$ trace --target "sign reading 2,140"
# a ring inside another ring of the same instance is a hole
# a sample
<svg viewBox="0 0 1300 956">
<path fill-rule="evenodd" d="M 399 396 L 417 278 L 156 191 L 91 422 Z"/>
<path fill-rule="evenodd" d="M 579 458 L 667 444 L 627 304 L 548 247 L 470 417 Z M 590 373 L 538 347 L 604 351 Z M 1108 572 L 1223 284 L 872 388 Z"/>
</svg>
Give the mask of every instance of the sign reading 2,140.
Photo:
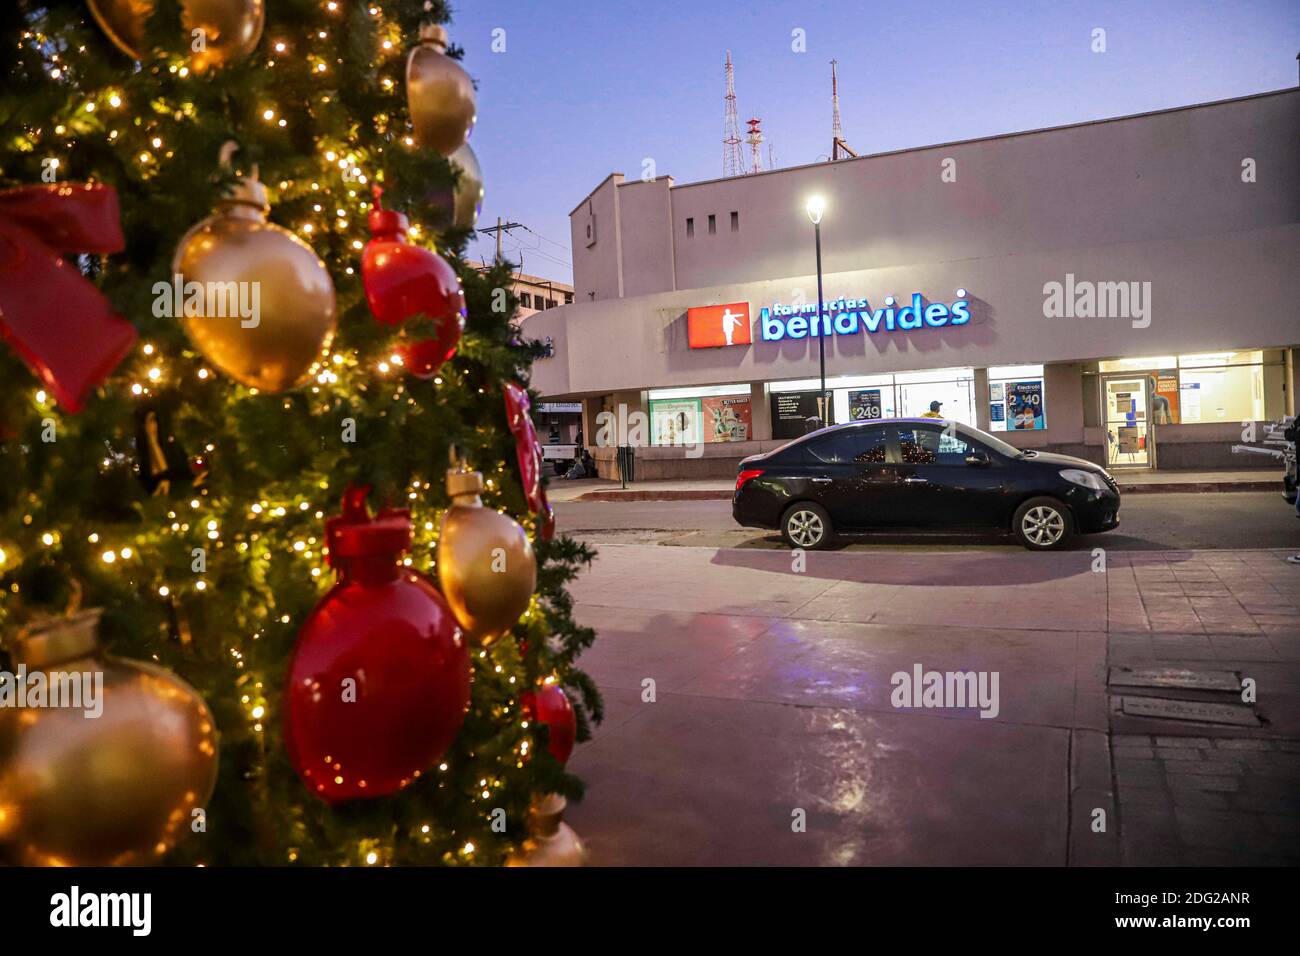
<svg viewBox="0 0 1300 956">
<path fill-rule="evenodd" d="M 970 320 L 969 299 L 960 298 L 950 303 L 924 303 L 921 293 L 914 293 L 910 305 L 896 308 L 892 297 L 887 298 L 885 308 L 872 309 L 865 299 L 842 298 L 824 303 L 821 323 L 816 322 L 817 304 L 786 306 L 777 303 L 761 310 L 758 319 L 761 337 L 765 341 L 810 337 L 855 334 L 860 332 L 901 331 L 964 325 Z"/>
</svg>

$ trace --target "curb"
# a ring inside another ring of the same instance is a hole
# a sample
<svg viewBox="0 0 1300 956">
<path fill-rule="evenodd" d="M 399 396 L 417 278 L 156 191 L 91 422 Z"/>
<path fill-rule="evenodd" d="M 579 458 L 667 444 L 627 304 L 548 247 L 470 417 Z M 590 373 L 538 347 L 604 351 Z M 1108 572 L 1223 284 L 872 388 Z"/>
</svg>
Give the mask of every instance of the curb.
<svg viewBox="0 0 1300 956">
<path fill-rule="evenodd" d="M 698 489 L 694 490 L 630 491 L 595 491 L 582 494 L 571 500 L 582 501 L 672 501 L 695 500 L 730 500 L 733 495 L 733 490 L 711 489 Z"/>
<path fill-rule="evenodd" d="M 1119 487 L 1121 494 L 1179 493 L 1261 492 L 1275 491 L 1281 494 L 1281 481 L 1276 479 L 1267 481 L 1207 482 L 1174 482 L 1139 484 L 1128 485 L 1121 483 Z"/>
<path fill-rule="evenodd" d="M 1277 491 L 1280 495 L 1280 482 L 1276 480 L 1264 481 L 1218 482 L 1172 482 L 1120 485 L 1120 494 L 1201 493 L 1264 492 Z M 715 489 L 675 490 L 599 490 L 585 493 L 568 500 L 579 501 L 637 501 L 732 500 L 733 490 Z"/>
</svg>

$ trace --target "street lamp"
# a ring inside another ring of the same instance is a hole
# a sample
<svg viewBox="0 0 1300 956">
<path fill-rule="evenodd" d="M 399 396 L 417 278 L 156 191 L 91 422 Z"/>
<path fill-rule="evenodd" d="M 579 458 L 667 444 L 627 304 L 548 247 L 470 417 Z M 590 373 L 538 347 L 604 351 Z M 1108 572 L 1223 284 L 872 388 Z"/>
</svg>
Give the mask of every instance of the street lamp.
<svg viewBox="0 0 1300 956">
<path fill-rule="evenodd" d="M 819 195 L 814 195 L 807 200 L 805 208 L 810 221 L 814 224 L 815 238 L 817 283 L 817 306 L 816 321 L 818 343 L 820 376 L 819 409 L 823 425 L 829 424 L 829 405 L 826 392 L 825 351 L 824 340 L 826 330 L 823 319 L 823 291 L 820 234 L 820 225 L 825 209 L 825 199 Z"/>
</svg>

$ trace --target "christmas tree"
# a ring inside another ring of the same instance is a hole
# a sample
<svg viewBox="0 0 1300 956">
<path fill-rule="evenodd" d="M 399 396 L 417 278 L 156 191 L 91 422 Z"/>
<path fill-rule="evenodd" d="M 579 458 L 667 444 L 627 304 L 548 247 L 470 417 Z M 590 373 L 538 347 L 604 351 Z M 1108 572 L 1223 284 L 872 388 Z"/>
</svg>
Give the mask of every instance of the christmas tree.
<svg viewBox="0 0 1300 956">
<path fill-rule="evenodd" d="M 0 665 L 16 688 L 18 667 L 92 631 L 124 663 L 103 689 L 104 716 L 36 736 L 12 706 L 0 712 L 0 854 L 14 862 L 363 865 L 498 864 L 528 848 L 529 807 L 582 792 L 561 761 L 601 715 L 599 694 L 574 661 L 595 635 L 574 623 L 565 586 L 593 554 L 551 530 L 524 388 L 539 347 L 520 336 L 505 262 L 479 273 L 459 255 L 476 217 L 477 165 L 466 153 L 474 92 L 441 28 L 449 12 L 440 0 L 233 0 L 192 5 L 182 0 L 21 0 L 0 21 L 0 605 Z M 149 845 L 126 843 L 127 822 L 95 819 L 109 798 L 95 788 L 110 788 Z M 122 717 L 129 692 L 140 715 L 165 715 L 194 736 L 177 745 L 170 726 L 138 727 Z M 359 753 L 349 767 L 328 750 L 330 735 Z M 40 796 L 34 777 L 57 778 L 60 790 Z M 16 760 L 50 764 L 18 780 Z M 169 775 L 162 746 L 185 765 Z"/>
</svg>

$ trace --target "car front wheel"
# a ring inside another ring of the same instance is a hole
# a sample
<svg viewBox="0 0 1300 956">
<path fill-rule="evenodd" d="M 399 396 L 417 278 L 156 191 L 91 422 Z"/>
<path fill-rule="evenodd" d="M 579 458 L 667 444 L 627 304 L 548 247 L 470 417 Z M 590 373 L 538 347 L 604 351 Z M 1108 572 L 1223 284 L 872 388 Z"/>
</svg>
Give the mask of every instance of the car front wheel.
<svg viewBox="0 0 1300 956">
<path fill-rule="evenodd" d="M 1017 511 L 1013 519 L 1013 531 L 1018 541 L 1027 549 L 1043 551 L 1060 549 L 1073 535 L 1073 520 L 1068 508 L 1057 499 L 1046 497 L 1037 497 L 1024 502 Z"/>
<path fill-rule="evenodd" d="M 800 548 L 808 550 L 818 550 L 827 547 L 832 537 L 832 529 L 828 514 L 821 506 L 806 502 L 791 506 L 783 516 L 781 528 L 784 540 L 793 548 Z"/>
</svg>

